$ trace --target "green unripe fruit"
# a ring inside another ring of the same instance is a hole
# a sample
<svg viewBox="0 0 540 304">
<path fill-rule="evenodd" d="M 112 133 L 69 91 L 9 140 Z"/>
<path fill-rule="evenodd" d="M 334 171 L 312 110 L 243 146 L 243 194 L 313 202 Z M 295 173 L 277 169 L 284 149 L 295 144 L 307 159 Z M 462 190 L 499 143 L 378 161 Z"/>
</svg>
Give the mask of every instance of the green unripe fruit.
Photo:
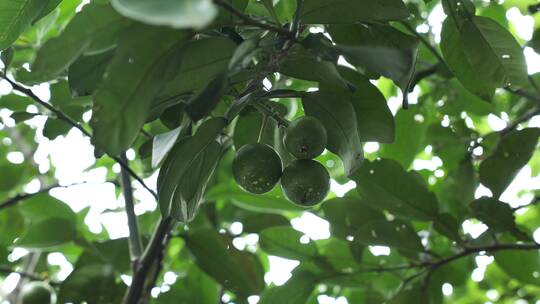
<svg viewBox="0 0 540 304">
<path fill-rule="evenodd" d="M 238 150 L 233 162 L 233 175 L 238 185 L 248 192 L 256 194 L 262 194 L 272 190 L 279 180 L 282 174 L 282 165 L 280 157 L 269 145 L 258 143 L 244 145 Z"/>
<path fill-rule="evenodd" d="M 304 116 L 292 122 L 287 129 L 284 138 L 284 144 L 288 152 L 299 159 L 311 159 L 320 155 L 325 149 L 327 142 L 327 134 L 326 130 L 320 121 L 314 117 Z"/>
<path fill-rule="evenodd" d="M 284 193 L 287 198 L 294 203 L 305 207 L 312 206 L 319 203 L 324 200 L 330 188 L 330 177 L 328 172 L 324 166 L 317 162 L 312 160 L 296 160 L 286 167 L 281 178 L 281 186 Z"/>
<path fill-rule="evenodd" d="M 24 286 L 21 292 L 21 304 L 52 304 L 56 302 L 56 297 L 53 290 L 48 284 L 44 282 L 33 281 L 24 285 Z"/>
</svg>

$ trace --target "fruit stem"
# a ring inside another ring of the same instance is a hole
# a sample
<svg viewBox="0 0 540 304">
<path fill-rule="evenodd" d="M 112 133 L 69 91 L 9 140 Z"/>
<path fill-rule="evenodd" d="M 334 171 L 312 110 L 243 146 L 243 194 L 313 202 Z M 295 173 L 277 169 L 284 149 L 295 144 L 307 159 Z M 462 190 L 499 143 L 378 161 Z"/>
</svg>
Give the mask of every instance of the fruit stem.
<svg viewBox="0 0 540 304">
<path fill-rule="evenodd" d="M 268 115 L 264 114 L 263 113 L 263 117 L 259 133 L 257 142 L 260 143 L 262 139 L 266 125 L 267 125 L 268 117 Z"/>
<path fill-rule="evenodd" d="M 287 127 L 288 126 L 290 122 L 286 119 L 275 112 L 262 102 L 258 100 L 256 100 L 249 105 L 253 106 L 256 109 L 262 114 L 266 116 L 268 116 L 274 119 L 279 125 Z"/>
</svg>

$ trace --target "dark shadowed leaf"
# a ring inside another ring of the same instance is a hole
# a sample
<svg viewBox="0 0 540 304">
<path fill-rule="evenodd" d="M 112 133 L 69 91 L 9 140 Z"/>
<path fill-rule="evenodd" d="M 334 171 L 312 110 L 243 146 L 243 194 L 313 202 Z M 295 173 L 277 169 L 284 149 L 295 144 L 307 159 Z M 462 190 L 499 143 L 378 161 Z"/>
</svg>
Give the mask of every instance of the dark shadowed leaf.
<svg viewBox="0 0 540 304">
<path fill-rule="evenodd" d="M 357 190 L 362 198 L 362 202 L 367 202 L 372 206 L 376 208 L 385 209 L 396 215 L 411 219 L 426 220 L 432 220 L 437 217 L 438 205 L 437 199 L 433 193 L 429 192 L 426 188 L 413 174 L 415 172 L 406 172 L 397 162 L 387 159 L 381 159 L 373 162 L 366 161 L 359 171 L 351 177 L 357 182 Z"/>
<path fill-rule="evenodd" d="M 48 3 L 53 1 L 45 0 L 30 0 L 16 1 L 4 0 L 0 2 L 0 12 L 2 12 L 0 19 L 0 28 L 2 28 L 0 35 L 0 52 L 7 48 L 27 29 Z"/>
<path fill-rule="evenodd" d="M 526 251 L 510 250 L 505 251 L 501 251 L 494 254 L 495 261 L 500 268 L 510 276 L 525 284 L 531 284 L 540 286 L 540 252 L 537 250 Z"/>
<path fill-rule="evenodd" d="M 76 225 L 72 220 L 53 217 L 45 219 L 30 226 L 28 230 L 16 241 L 14 245 L 20 247 L 31 249 L 45 249 L 67 243 L 75 239 L 76 235 Z"/>
<path fill-rule="evenodd" d="M 300 242 L 300 239 L 304 234 L 288 226 L 283 226 L 281 227 L 274 227 L 266 229 L 260 232 L 259 239 L 259 244 L 264 251 L 271 255 L 279 256 L 284 258 L 300 260 L 303 261 L 317 256 L 317 245 L 311 240 L 307 243 Z"/>
<path fill-rule="evenodd" d="M 199 267 L 228 289 L 243 296 L 259 293 L 264 288 L 263 271 L 262 266 L 257 257 L 247 252 L 238 251 L 234 246 L 216 232 L 208 229 L 200 229 L 192 232 L 184 238 L 189 249 L 194 256 Z"/>
<path fill-rule="evenodd" d="M 481 183 L 491 189 L 496 197 L 500 196 L 512 181 L 519 171 L 529 160 L 535 150 L 540 132 L 540 128 L 528 128 L 523 130 L 513 132 L 504 136 L 501 140 L 494 153 L 482 162 L 479 170 Z"/>
<path fill-rule="evenodd" d="M 364 159 L 360 136 L 358 133 L 358 125 L 354 107 L 342 97 L 342 90 L 320 90 L 319 92 L 309 95 L 301 100 L 307 115 L 312 116 L 320 120 L 325 127 L 328 134 L 328 138 L 327 149 L 340 156 L 345 168 L 346 175 L 350 176 L 359 169 Z"/>
<path fill-rule="evenodd" d="M 407 8 L 401 0 L 336 0 L 332 1 L 326 0 L 310 0 L 305 2 L 302 8 L 301 18 L 302 22 L 307 23 L 322 24 L 327 23 L 331 24 L 336 23 L 353 23 L 363 21 L 384 21 L 406 19 L 409 15 Z"/>
<path fill-rule="evenodd" d="M 70 66 L 68 70 L 68 75 L 69 85 L 73 96 L 84 96 L 93 94 L 100 84 L 108 65 L 112 58 L 114 51 L 111 51 L 100 54 L 88 56 L 83 56 L 78 59 L 72 64 Z"/>
<path fill-rule="evenodd" d="M 108 67 L 104 81 L 95 94 L 94 108 L 91 123 L 94 133 L 95 144 L 101 149 L 111 155 L 117 155 L 127 149 L 132 143 L 147 118 L 153 100 L 170 76 L 176 72 L 178 52 L 180 51 L 179 44 L 187 35 L 183 32 L 160 28 L 137 25 L 123 35 L 118 48 Z"/>
</svg>

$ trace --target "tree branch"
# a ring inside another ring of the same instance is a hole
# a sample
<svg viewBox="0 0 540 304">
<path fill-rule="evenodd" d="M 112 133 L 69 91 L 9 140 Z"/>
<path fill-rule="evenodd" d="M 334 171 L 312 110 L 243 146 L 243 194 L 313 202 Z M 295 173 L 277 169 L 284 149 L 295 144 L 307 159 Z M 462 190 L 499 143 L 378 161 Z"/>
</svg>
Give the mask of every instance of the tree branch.
<svg viewBox="0 0 540 304">
<path fill-rule="evenodd" d="M 133 192 L 129 173 L 125 169 L 121 168 L 121 182 L 125 204 L 125 209 L 127 216 L 129 232 L 129 243 L 130 253 L 132 264 L 135 270 L 136 264 L 142 253 L 142 243 L 140 235 L 137 221 L 137 217 L 134 210 L 134 203 Z M 124 151 L 120 157 L 125 164 L 128 165 L 128 161 Z"/>
<path fill-rule="evenodd" d="M 15 273 L 23 277 L 36 281 L 46 281 L 51 285 L 60 285 L 60 283 L 53 281 L 46 280 L 42 277 L 35 274 L 23 271 L 20 271 L 9 268 L 8 267 L 0 266 L 0 273 L 3 273 L 8 275 L 12 273 Z"/>
<path fill-rule="evenodd" d="M 167 236 L 170 232 L 172 222 L 172 218 L 161 218 L 151 238 L 149 243 L 137 264 L 137 268 L 133 275 L 131 286 L 127 290 L 122 303 L 127 304 L 138 304 L 143 297 L 144 290 L 146 280 L 151 269 L 159 259 L 158 258 L 161 253 L 165 248 L 166 244 Z"/>
<path fill-rule="evenodd" d="M 33 93 L 31 89 L 26 88 L 23 86 L 10 79 L 4 75 L 0 75 L 0 77 L 6 80 L 13 88 L 13 89 L 26 95 L 45 108 L 52 112 L 60 119 L 71 125 L 81 131 L 85 135 L 92 139 L 92 134 L 79 124 L 63 112 L 50 104 L 40 99 L 37 95 Z M 108 155 L 113 159 L 136 180 L 148 191 L 157 199 L 157 195 L 156 192 L 146 185 L 146 183 L 133 171 L 117 156 Z"/>
<path fill-rule="evenodd" d="M 504 90 L 511 93 L 525 98 L 535 102 L 540 103 L 540 96 L 534 94 L 529 92 L 522 89 L 513 89 L 509 87 L 505 87 Z"/>
<path fill-rule="evenodd" d="M 441 64 L 446 65 L 446 64 L 443 58 L 436 49 L 432 46 L 430 42 L 428 41 L 411 26 L 408 22 L 402 21 L 399 23 L 401 24 L 422 42 L 428 49 L 437 59 Z"/>
<path fill-rule="evenodd" d="M 228 2 L 223 0 L 214 0 L 214 3 L 241 19 L 245 25 L 249 25 L 272 31 L 285 36 L 290 37 L 294 37 L 294 33 L 286 29 L 269 24 L 271 23 L 262 22 L 251 17 L 238 10 Z"/>
<path fill-rule="evenodd" d="M 89 184 L 88 182 L 81 182 L 79 183 L 75 183 L 67 185 L 64 185 L 54 184 L 44 188 L 34 193 L 18 194 L 2 202 L 0 202 L 0 210 L 13 206 L 20 202 L 33 197 L 40 194 L 46 193 L 51 190 L 57 188 L 68 188 L 74 186 L 80 185 Z M 108 181 L 105 183 L 110 183 L 117 184 L 116 181 Z"/>
</svg>

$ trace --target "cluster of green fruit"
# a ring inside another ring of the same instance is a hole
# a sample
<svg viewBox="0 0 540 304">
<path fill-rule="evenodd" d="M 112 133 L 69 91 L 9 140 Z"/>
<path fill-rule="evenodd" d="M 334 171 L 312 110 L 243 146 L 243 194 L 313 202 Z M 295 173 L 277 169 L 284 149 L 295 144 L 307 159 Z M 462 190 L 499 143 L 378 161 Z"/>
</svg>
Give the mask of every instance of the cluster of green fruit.
<svg viewBox="0 0 540 304">
<path fill-rule="evenodd" d="M 233 175 L 238 185 L 248 192 L 255 194 L 262 194 L 272 190 L 281 178 L 281 188 L 286 198 L 296 204 L 303 206 L 312 206 L 321 202 L 326 196 L 330 187 L 330 176 L 325 167 L 313 159 L 323 152 L 327 143 L 327 132 L 321 122 L 314 117 L 304 116 L 290 123 L 283 138 L 285 149 L 296 158 L 283 170 L 281 158 L 273 148 L 265 144 L 255 143 L 245 145 L 238 150 L 233 163 Z"/>
<path fill-rule="evenodd" d="M 56 302 L 56 296 L 54 291 L 50 285 L 44 282 L 37 281 L 33 281 L 24 285 L 21 291 L 21 304 L 52 304 Z"/>
</svg>

